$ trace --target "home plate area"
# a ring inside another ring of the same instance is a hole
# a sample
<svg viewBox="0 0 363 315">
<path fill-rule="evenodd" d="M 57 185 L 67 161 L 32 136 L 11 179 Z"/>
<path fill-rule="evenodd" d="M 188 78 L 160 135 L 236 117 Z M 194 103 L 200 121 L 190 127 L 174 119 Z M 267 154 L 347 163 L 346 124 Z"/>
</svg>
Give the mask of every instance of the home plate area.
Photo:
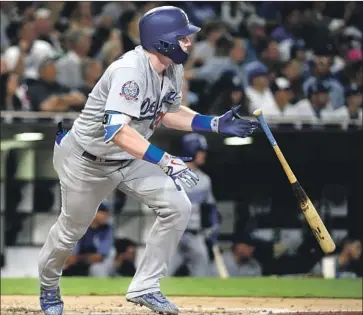
<svg viewBox="0 0 363 315">
<path fill-rule="evenodd" d="M 256 315 L 279 314 L 289 315 L 296 314 L 303 314 L 308 315 L 312 314 L 343 315 L 358 315 L 362 314 L 362 301 L 358 299 L 345 299 L 287 298 L 225 298 L 203 297 L 170 297 L 170 299 L 180 307 L 180 315 L 208 315 L 221 314 L 225 315 L 246 314 Z M 64 296 L 65 308 L 65 315 L 134 315 L 157 314 L 143 307 L 139 307 L 127 302 L 123 297 L 111 296 Z M 38 304 L 38 297 L 32 296 L 1 296 L 1 315 L 41 315 Z"/>
</svg>

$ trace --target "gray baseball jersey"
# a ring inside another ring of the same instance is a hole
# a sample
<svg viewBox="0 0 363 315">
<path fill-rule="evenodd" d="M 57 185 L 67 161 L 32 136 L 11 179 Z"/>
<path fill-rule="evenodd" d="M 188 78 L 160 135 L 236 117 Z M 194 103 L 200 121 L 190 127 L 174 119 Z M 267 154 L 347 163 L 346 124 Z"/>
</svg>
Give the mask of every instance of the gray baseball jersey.
<svg viewBox="0 0 363 315">
<path fill-rule="evenodd" d="M 104 127 L 102 123 L 105 111 L 114 111 L 123 113 L 133 117 L 129 125 L 140 133 L 144 138 L 149 139 L 160 123 L 163 116 L 166 112 L 177 112 L 181 103 L 181 94 L 183 74 L 183 66 L 174 64 L 169 66 L 165 72 L 163 82 L 150 63 L 150 58 L 140 45 L 115 61 L 108 67 L 101 78 L 90 93 L 84 109 L 74 124 L 72 131 L 77 141 L 85 150 L 94 155 L 102 158 L 115 160 L 134 159 L 134 157 L 116 145 L 112 141 L 106 144 L 104 140 Z"/>
<path fill-rule="evenodd" d="M 199 177 L 199 181 L 197 185 L 191 189 L 185 186 L 185 190 L 192 204 L 192 210 L 187 229 L 193 230 L 197 230 L 201 229 L 201 203 L 213 204 L 215 203 L 215 199 L 212 192 L 211 180 L 209 176 L 205 173 L 199 169 L 195 169 L 197 170 L 193 170 Z"/>
</svg>

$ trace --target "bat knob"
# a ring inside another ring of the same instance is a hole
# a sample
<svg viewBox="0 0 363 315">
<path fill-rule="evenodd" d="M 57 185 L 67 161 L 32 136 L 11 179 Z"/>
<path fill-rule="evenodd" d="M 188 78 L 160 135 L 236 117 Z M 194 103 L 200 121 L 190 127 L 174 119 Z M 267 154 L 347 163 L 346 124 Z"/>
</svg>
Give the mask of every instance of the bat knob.
<svg viewBox="0 0 363 315">
<path fill-rule="evenodd" d="M 262 109 L 256 109 L 255 111 L 254 109 L 253 115 L 256 117 L 260 116 L 261 114 L 262 116 Z"/>
</svg>

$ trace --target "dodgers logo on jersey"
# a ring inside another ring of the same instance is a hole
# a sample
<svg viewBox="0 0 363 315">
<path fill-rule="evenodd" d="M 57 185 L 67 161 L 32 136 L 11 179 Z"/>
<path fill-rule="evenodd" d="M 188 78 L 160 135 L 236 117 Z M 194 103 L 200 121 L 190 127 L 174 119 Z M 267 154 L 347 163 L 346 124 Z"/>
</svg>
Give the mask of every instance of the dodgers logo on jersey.
<svg viewBox="0 0 363 315">
<path fill-rule="evenodd" d="M 146 98 L 143 102 L 141 106 L 140 116 L 139 120 L 151 120 L 150 128 L 153 129 L 157 128 L 160 124 L 162 119 L 165 114 L 166 113 L 162 111 L 164 103 L 171 106 L 177 97 L 177 93 L 173 91 L 167 93 L 162 99 L 158 105 L 157 101 L 153 101 L 149 98 Z"/>
<path fill-rule="evenodd" d="M 127 82 L 123 84 L 120 95 L 121 97 L 125 97 L 126 100 L 135 100 L 139 99 L 137 97 L 139 94 L 140 89 L 139 88 L 138 84 L 134 81 L 127 81 Z"/>
</svg>

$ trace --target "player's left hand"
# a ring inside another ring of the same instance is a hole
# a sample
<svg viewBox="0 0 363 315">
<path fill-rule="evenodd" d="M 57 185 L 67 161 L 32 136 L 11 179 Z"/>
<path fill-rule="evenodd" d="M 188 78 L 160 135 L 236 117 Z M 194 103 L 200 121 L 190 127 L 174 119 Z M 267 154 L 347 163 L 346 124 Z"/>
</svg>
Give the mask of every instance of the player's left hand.
<svg viewBox="0 0 363 315">
<path fill-rule="evenodd" d="M 218 235 L 220 226 L 218 225 L 220 224 L 216 224 L 206 229 L 203 232 L 204 237 L 207 239 L 208 239 L 214 244 L 217 240 Z"/>
<path fill-rule="evenodd" d="M 178 184 L 179 181 L 187 186 L 187 187 L 192 188 L 197 185 L 199 179 L 198 175 L 193 172 L 185 163 L 192 160 L 192 158 L 186 157 L 178 157 L 172 156 L 165 152 L 163 159 L 159 163 L 159 165 L 166 174 L 172 178 L 177 188 L 180 192 L 181 188 Z"/>
<path fill-rule="evenodd" d="M 238 105 L 217 118 L 218 128 L 218 133 L 226 135 L 231 135 L 240 137 L 244 138 L 250 136 L 255 130 L 258 126 L 258 122 L 248 120 L 240 118 L 238 111 L 242 105 Z"/>
</svg>

